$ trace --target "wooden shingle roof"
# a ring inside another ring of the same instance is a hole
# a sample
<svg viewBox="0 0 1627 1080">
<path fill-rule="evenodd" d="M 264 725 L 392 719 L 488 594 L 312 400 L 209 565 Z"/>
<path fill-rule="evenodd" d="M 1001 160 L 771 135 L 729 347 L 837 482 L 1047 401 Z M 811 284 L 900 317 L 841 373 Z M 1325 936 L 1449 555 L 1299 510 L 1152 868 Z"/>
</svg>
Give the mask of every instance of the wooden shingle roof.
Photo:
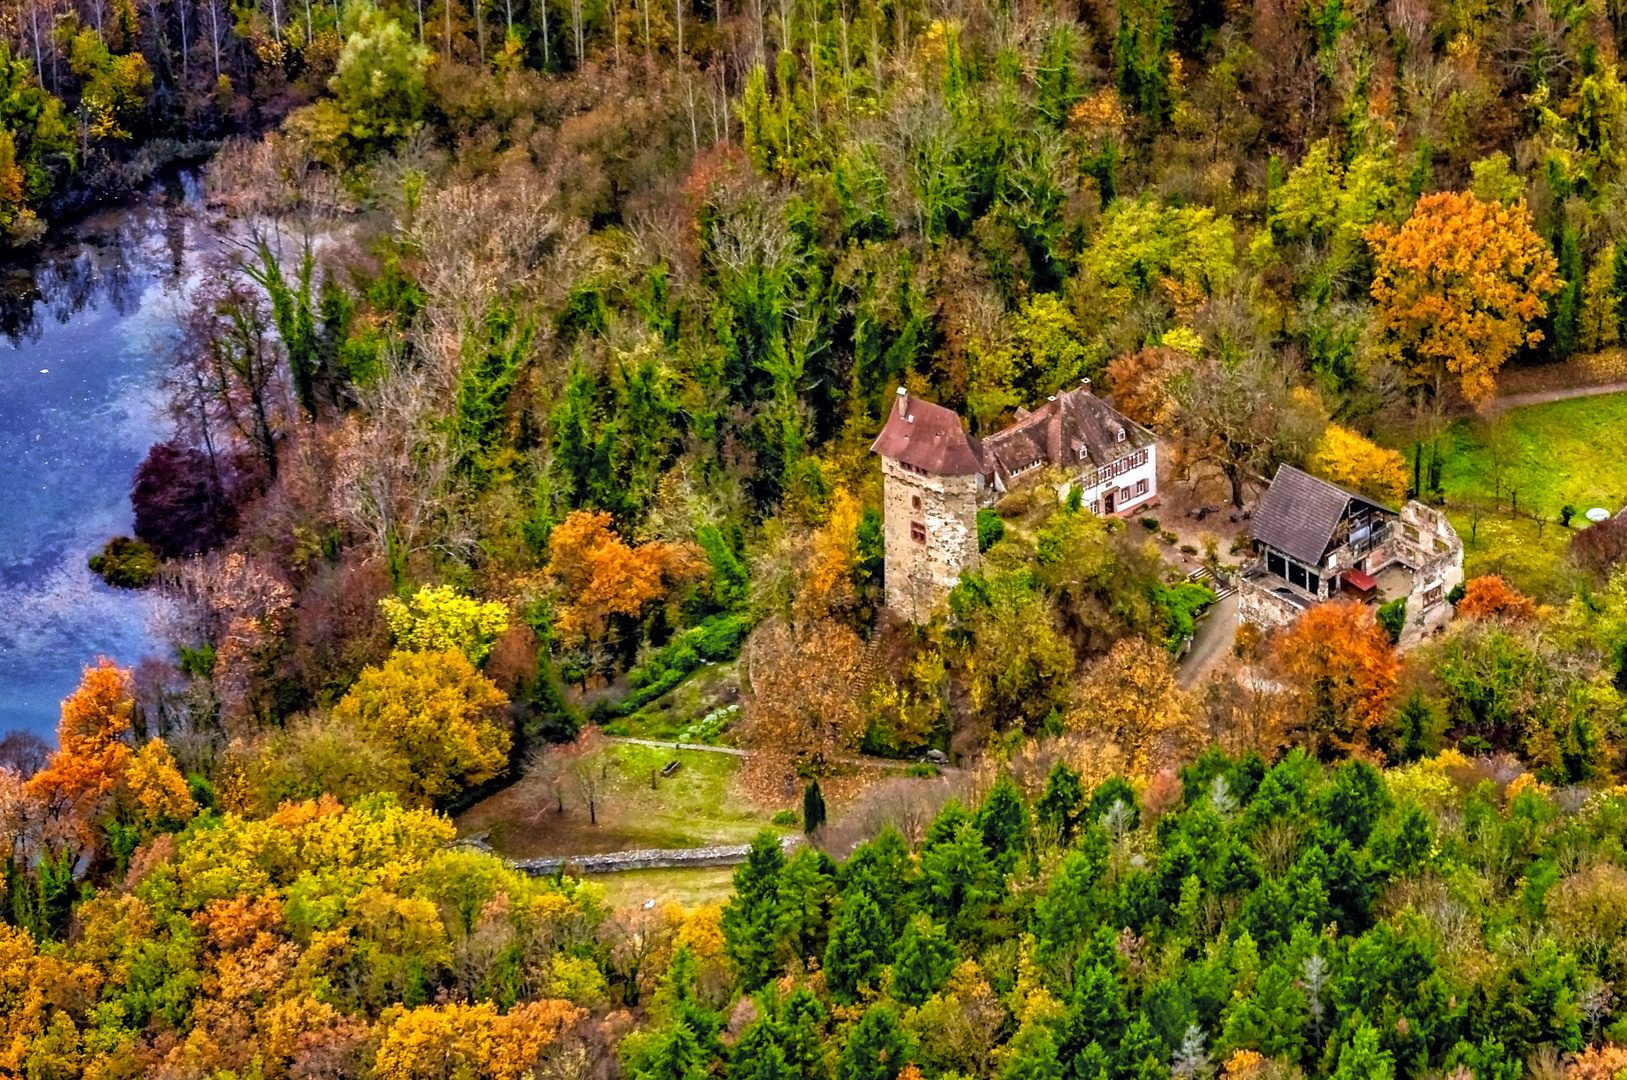
<svg viewBox="0 0 1627 1080">
<path fill-rule="evenodd" d="M 1252 535 L 1255 541 L 1280 551 L 1304 564 L 1319 565 L 1351 503 L 1355 502 L 1392 514 L 1396 512 L 1365 497 L 1315 477 L 1293 466 L 1281 465 L 1252 517 Z"/>
</svg>

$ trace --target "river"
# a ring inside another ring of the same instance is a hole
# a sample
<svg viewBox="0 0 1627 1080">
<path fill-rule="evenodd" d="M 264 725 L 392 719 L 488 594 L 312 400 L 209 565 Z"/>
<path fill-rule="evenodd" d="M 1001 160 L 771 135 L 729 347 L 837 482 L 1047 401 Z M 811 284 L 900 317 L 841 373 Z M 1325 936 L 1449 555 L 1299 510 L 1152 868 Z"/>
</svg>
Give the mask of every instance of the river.
<svg viewBox="0 0 1627 1080">
<path fill-rule="evenodd" d="M 103 654 L 128 665 L 157 650 L 152 624 L 162 601 L 149 594 L 109 588 L 87 569 L 86 560 L 112 535 L 131 532 L 130 488 L 134 470 L 151 444 L 169 435 L 157 389 L 178 306 L 200 257 L 219 243 L 200 205 L 195 177 L 187 175 L 65 229 L 28 262 L 0 269 L 0 732 L 25 729 L 53 741 L 60 702 L 77 685 L 82 667 Z"/>
</svg>

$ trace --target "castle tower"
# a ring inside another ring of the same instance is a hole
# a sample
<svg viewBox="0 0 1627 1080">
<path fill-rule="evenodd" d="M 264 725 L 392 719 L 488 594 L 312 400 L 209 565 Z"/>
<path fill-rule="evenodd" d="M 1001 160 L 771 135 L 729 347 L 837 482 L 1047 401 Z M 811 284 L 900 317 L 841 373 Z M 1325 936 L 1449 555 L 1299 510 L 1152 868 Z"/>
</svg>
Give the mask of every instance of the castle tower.
<svg viewBox="0 0 1627 1080">
<path fill-rule="evenodd" d="M 980 444 L 964 430 L 956 412 L 911 396 L 900 386 L 886 424 L 871 448 L 881 457 L 884 491 L 885 588 L 887 605 L 911 621 L 925 622 L 957 581 L 963 569 L 975 569 L 979 562 L 976 517 L 986 480 L 984 457 Z"/>
</svg>

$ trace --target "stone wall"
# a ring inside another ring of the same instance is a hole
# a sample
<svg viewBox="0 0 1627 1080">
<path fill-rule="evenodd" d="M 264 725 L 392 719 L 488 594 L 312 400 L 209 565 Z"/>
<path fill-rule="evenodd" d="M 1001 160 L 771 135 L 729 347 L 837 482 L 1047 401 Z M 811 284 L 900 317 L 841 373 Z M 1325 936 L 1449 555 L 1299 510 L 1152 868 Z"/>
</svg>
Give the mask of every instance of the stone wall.
<svg viewBox="0 0 1627 1080">
<path fill-rule="evenodd" d="M 567 862 L 584 874 L 598 874 L 660 868 L 699 868 L 738 865 L 745 862 L 751 845 L 720 845 L 685 849 L 649 849 L 575 856 L 549 857 L 512 861 L 510 865 L 531 876 L 542 877 L 555 875 Z M 788 853 L 800 843 L 800 837 L 790 836 L 782 838 L 780 847 Z"/>
<path fill-rule="evenodd" d="M 924 476 L 910 471 L 894 460 L 883 458 L 884 502 L 885 576 L 887 605 L 913 622 L 925 622 L 958 580 L 962 569 L 974 569 L 979 563 L 976 528 L 980 481 L 977 476 Z M 911 522 L 921 522 L 927 531 L 925 545 L 912 539 Z"/>
</svg>

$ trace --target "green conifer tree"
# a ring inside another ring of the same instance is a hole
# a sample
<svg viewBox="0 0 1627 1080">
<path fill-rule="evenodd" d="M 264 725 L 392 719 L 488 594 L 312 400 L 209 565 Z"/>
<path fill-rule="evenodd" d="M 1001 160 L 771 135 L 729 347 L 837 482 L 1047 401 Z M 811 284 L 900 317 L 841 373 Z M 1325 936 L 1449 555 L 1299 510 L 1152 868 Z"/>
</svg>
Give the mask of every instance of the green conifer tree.
<svg viewBox="0 0 1627 1080">
<path fill-rule="evenodd" d="M 875 1005 L 870 1008 L 851 1032 L 840 1056 L 838 1068 L 838 1080 L 895 1080 L 908 1062 L 909 1046 L 893 1009 L 884 1005 Z"/>
<path fill-rule="evenodd" d="M 743 988 L 750 992 L 764 985 L 776 972 L 778 944 L 774 931 L 778 918 L 778 892 L 779 878 L 786 861 L 778 839 L 774 834 L 765 830 L 755 838 L 745 863 L 738 868 L 733 877 L 734 895 L 723 909 L 722 928 L 727 953 L 736 966 Z"/>
<path fill-rule="evenodd" d="M 826 822 L 826 809 L 824 800 L 817 778 L 805 787 L 803 801 L 803 825 L 805 833 L 811 835 L 822 829 Z"/>
<path fill-rule="evenodd" d="M 938 991 L 953 971 L 957 957 L 955 948 L 939 926 L 924 914 L 912 918 L 899 942 L 893 967 L 891 987 L 892 996 L 903 1005 L 918 1006 Z"/>
<path fill-rule="evenodd" d="M 842 903 L 824 958 L 826 983 L 833 997 L 839 1002 L 850 1003 L 855 1000 L 861 987 L 869 983 L 890 954 L 887 930 L 879 909 L 874 900 L 864 892 L 850 890 Z"/>
</svg>

